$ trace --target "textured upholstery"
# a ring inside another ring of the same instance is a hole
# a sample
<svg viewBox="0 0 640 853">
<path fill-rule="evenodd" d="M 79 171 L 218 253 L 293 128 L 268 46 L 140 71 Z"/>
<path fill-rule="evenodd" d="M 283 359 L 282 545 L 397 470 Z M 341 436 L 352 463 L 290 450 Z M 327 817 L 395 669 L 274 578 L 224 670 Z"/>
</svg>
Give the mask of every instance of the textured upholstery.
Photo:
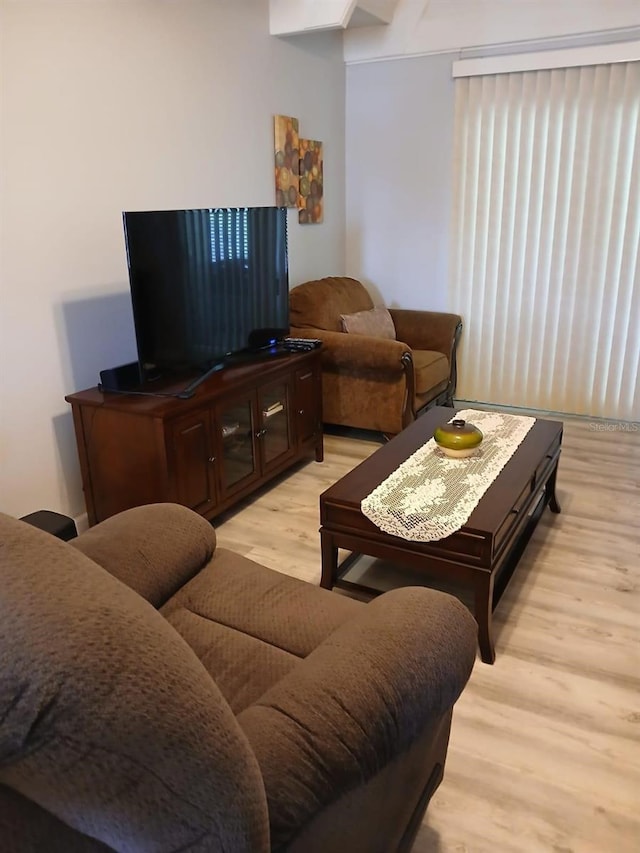
<svg viewBox="0 0 640 853">
<path fill-rule="evenodd" d="M 163 607 L 161 612 L 194 649 L 236 714 L 262 695 L 268 688 L 291 670 L 345 620 L 360 611 L 360 603 L 344 597 L 318 594 L 317 588 L 264 567 L 225 549 L 218 549 L 213 560 Z M 295 622 L 291 620 L 292 612 L 296 614 Z"/>
<path fill-rule="evenodd" d="M 354 279 L 343 277 L 327 277 L 312 282 L 308 282 L 297 286 L 290 292 L 290 322 L 292 327 L 305 327 L 310 326 L 327 331 L 342 332 L 341 316 L 374 308 L 373 301 L 367 290 Z"/>
<path fill-rule="evenodd" d="M 0 711 L 0 783 L 32 801 L 70 827 L 117 850 L 237 849 L 249 853 L 267 849 L 268 829 L 264 791 L 256 760 L 235 718 L 219 690 L 189 646 L 149 603 L 72 546 L 23 522 L 2 515 L 0 528 L 2 687 Z M 29 849 L 20 842 L 14 853 L 28 853 Z"/>
<path fill-rule="evenodd" d="M 462 325 L 461 317 L 455 314 L 404 309 L 388 309 L 395 328 L 395 340 L 359 334 L 347 334 L 343 330 L 341 317 L 373 309 L 373 300 L 363 284 L 355 279 L 346 277 L 328 277 L 296 286 L 289 293 L 291 335 L 318 338 L 323 342 L 323 418 L 326 423 L 376 430 L 391 435 L 399 432 L 427 406 L 439 403 L 452 404 L 456 380 L 456 348 Z"/>
<path fill-rule="evenodd" d="M 449 374 L 449 363 L 445 355 L 437 351 L 425 350 L 413 350 L 413 357 L 416 395 L 428 395 L 431 389 L 446 386 Z"/>
<path fill-rule="evenodd" d="M 346 622 L 308 656 L 304 665 L 279 681 L 238 717 L 259 760 L 267 793 L 274 846 L 290 841 L 297 829 L 341 795 L 374 778 L 397 755 L 405 752 L 431 721 L 439 719 L 452 706 L 469 673 L 468 662 L 476 641 L 466 633 L 466 622 L 455 619 L 462 605 L 452 597 L 444 601 L 416 589 L 407 588 L 390 592 L 368 605 L 356 620 Z M 450 679 L 446 685 L 441 682 L 439 666 L 445 660 Z M 465 657 L 457 657 L 461 647 L 468 649 Z M 402 654 L 398 654 L 401 639 Z"/>
<path fill-rule="evenodd" d="M 173 530 L 173 536 L 168 540 L 163 528 L 166 521 L 161 513 L 150 513 L 143 507 L 135 507 L 130 512 L 118 514 L 108 525 L 95 526 L 71 542 L 72 546 L 86 555 L 128 585 L 156 607 L 163 604 L 210 560 L 216 548 L 215 529 L 197 513 L 187 514 Z"/>
<path fill-rule="evenodd" d="M 380 337 L 395 340 L 396 336 L 395 327 L 390 312 L 384 306 L 377 306 L 373 308 L 341 316 L 342 331 L 352 334 L 361 334 L 373 337 Z"/>
<path fill-rule="evenodd" d="M 100 853 L 104 851 L 314 851 L 393 851 L 408 840 L 442 774 L 453 704 L 464 687 L 475 659 L 476 625 L 466 609 L 452 597 L 422 588 L 398 589 L 366 605 L 270 570 L 217 546 L 211 525 L 184 507 L 165 503 L 125 511 L 67 543 L 16 519 L 0 514 L 0 643 L 2 667 L 0 686 L 0 848 L 3 853 Z"/>
</svg>

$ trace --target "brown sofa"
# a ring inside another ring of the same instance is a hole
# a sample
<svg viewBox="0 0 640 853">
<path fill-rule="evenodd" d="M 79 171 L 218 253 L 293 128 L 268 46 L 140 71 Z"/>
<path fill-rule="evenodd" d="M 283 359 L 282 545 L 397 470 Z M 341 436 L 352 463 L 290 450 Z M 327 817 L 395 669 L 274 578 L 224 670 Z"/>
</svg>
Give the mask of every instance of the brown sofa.
<svg viewBox="0 0 640 853">
<path fill-rule="evenodd" d="M 468 679 L 476 655 L 475 622 L 457 599 L 422 588 L 396 590 L 364 604 L 283 575 L 216 546 L 215 531 L 204 519 L 182 506 L 159 504 L 126 510 L 67 543 L 18 519 L 0 514 L 0 633 L 2 676 L 0 683 L 0 847 L 4 853 L 96 853 L 100 851 L 216 851 L 254 853 L 268 851 L 389 853 L 408 849 L 423 812 L 442 775 L 453 705 Z"/>
<path fill-rule="evenodd" d="M 414 420 L 421 410 L 432 405 L 452 405 L 456 382 L 456 349 L 462 326 L 461 316 L 455 314 L 403 309 L 389 309 L 396 339 L 344 333 L 341 316 L 374 309 L 373 299 L 361 282 L 349 277 L 328 277 L 298 285 L 289 292 L 291 336 L 318 338 L 323 342 L 323 418 L 326 423 L 375 430 L 390 435 L 396 434 Z"/>
</svg>

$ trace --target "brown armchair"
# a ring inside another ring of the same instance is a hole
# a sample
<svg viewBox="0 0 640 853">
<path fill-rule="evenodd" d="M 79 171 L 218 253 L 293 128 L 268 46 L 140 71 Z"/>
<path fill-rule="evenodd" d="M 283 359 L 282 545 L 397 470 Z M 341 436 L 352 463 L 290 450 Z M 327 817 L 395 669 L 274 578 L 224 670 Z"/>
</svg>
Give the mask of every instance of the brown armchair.
<svg viewBox="0 0 640 853">
<path fill-rule="evenodd" d="M 347 333 L 343 330 L 342 316 L 374 309 L 373 299 L 360 281 L 348 277 L 328 277 L 301 284 L 290 291 L 291 336 L 319 338 L 323 344 L 323 418 L 326 423 L 375 430 L 390 435 L 398 433 L 416 418 L 420 411 L 432 405 L 452 405 L 456 384 L 456 348 L 462 328 L 462 319 L 458 314 L 402 309 L 389 309 L 396 338 Z"/>
<path fill-rule="evenodd" d="M 158 504 L 133 508 L 101 522 L 68 543 L 0 512 L 0 757 L 0 850 L 4 853 L 88 853 L 174 851 L 197 853 L 299 853 L 409 850 L 426 807 L 443 774 L 453 707 L 475 663 L 477 627 L 467 608 L 455 598 L 433 590 L 409 587 L 388 592 L 365 604 L 283 575 L 217 545 L 215 530 L 203 518 L 182 505 Z"/>
</svg>

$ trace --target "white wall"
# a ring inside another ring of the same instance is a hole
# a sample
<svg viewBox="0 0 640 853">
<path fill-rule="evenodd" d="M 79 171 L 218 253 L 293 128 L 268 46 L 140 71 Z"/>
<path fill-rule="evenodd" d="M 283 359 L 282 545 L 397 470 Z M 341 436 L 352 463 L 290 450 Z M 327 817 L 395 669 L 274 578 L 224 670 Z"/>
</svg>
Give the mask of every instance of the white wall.
<svg viewBox="0 0 640 853">
<path fill-rule="evenodd" d="M 347 121 L 346 144 L 347 168 L 347 274 L 363 280 L 371 290 L 375 300 L 391 306 L 442 310 L 446 308 L 448 279 L 449 229 L 451 212 L 453 116 L 454 107 L 451 56 L 440 55 L 366 64 L 350 65 L 347 69 Z"/>
<path fill-rule="evenodd" d="M 46 2 L 0 2 L 0 510 L 19 516 L 43 507 L 78 516 L 84 509 L 70 409 L 63 395 L 96 384 L 101 370 L 136 358 L 120 211 L 130 209 L 273 204 L 273 114 L 297 115 L 303 133 L 325 143 L 325 223 L 317 226 L 300 226 L 290 211 L 289 230 L 291 285 L 319 275 L 344 272 L 344 69 L 340 34 L 327 33 L 285 41 L 268 35 L 268 0 L 182 0 L 173 3 L 160 0 L 50 0 Z"/>
</svg>

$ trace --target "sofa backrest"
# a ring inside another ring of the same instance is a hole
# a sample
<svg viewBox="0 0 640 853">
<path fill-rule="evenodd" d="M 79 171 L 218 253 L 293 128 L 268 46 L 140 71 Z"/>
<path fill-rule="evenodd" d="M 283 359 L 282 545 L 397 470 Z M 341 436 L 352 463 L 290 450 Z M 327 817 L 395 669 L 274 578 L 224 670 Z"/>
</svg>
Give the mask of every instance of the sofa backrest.
<svg viewBox="0 0 640 853">
<path fill-rule="evenodd" d="M 84 837 L 99 840 L 114 850 L 189 849 L 230 849 L 252 853 L 269 849 L 266 797 L 257 761 L 234 715 L 193 651 L 152 605 L 72 546 L 19 520 L 0 514 L 0 836 L 12 839 L 12 853 L 31 853 L 32 828 L 23 832 L 6 801 L 15 796 L 33 802 Z M 52 842 L 46 849 L 65 849 L 66 841 Z M 13 822 L 5 834 L 2 827 L 10 818 Z"/>
<path fill-rule="evenodd" d="M 352 278 L 344 277 L 326 277 L 318 280 L 309 281 L 299 285 L 291 290 L 289 296 L 291 326 L 301 328 L 314 328 L 338 332 L 342 331 L 340 315 L 371 309 L 374 301 L 362 283 Z"/>
<path fill-rule="evenodd" d="M 216 531 L 206 519 L 181 505 L 164 503 L 159 505 L 145 505 L 129 508 L 92 527 L 70 541 L 70 545 L 90 558 L 159 609 L 210 561 L 216 548 Z M 168 525 L 173 533 L 170 539 L 163 533 Z"/>
</svg>

